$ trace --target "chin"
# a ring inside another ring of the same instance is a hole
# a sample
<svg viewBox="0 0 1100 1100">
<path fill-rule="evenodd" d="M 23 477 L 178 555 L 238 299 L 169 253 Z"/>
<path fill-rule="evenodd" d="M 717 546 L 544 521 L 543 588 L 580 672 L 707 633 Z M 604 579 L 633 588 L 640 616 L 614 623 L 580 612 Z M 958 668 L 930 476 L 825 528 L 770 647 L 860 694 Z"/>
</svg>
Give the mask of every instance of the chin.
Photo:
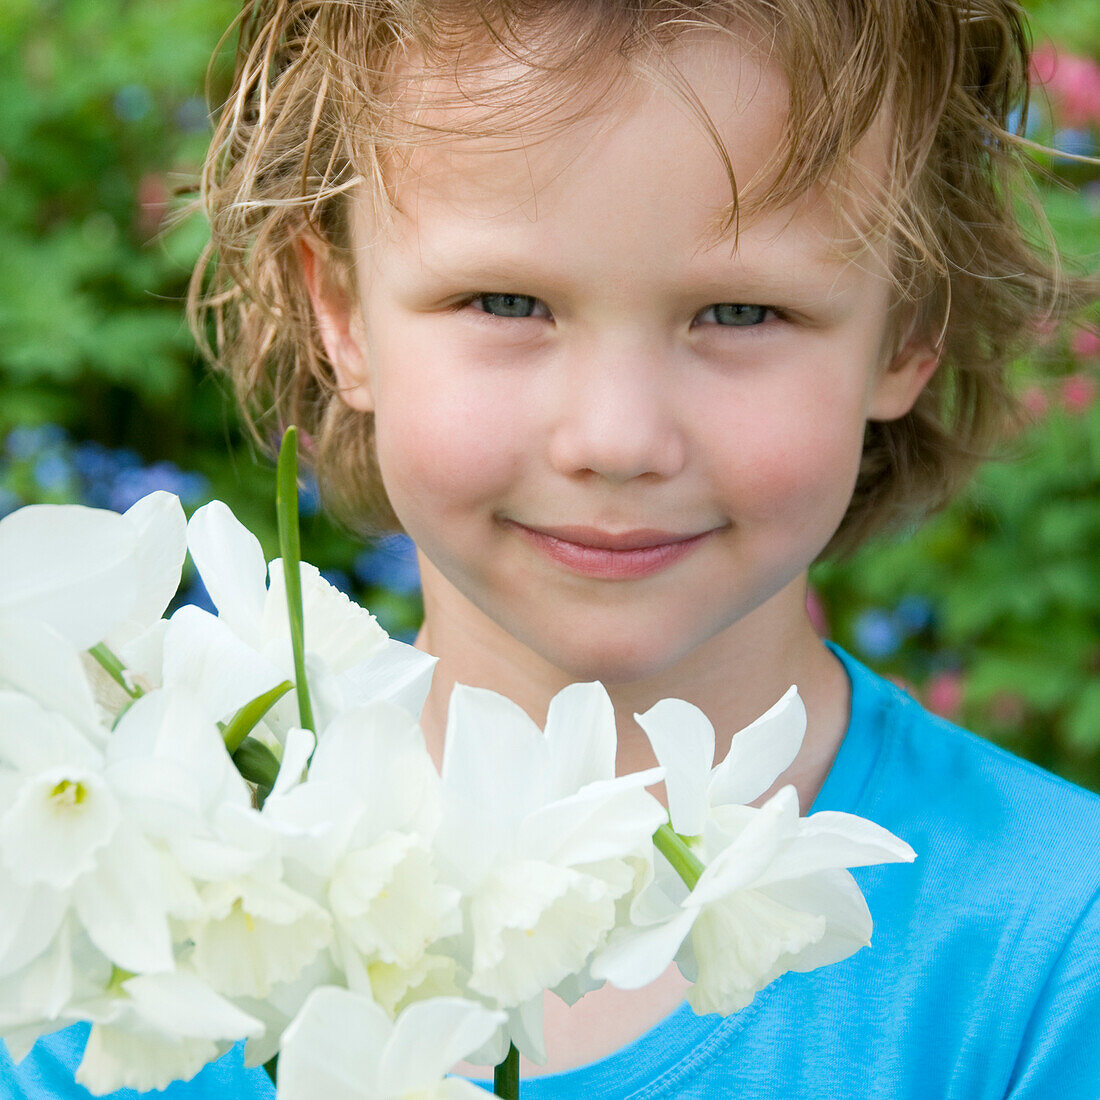
<svg viewBox="0 0 1100 1100">
<path fill-rule="evenodd" d="M 619 635 L 609 640 L 593 634 L 568 637 L 556 645 L 548 645 L 545 638 L 539 640 L 536 650 L 544 659 L 562 672 L 572 681 L 586 682 L 598 680 L 606 686 L 631 684 L 647 680 L 664 673 L 684 656 L 684 651 L 671 645 L 668 640 L 653 637 L 654 632 L 647 631 L 649 638 L 635 639 Z"/>
</svg>

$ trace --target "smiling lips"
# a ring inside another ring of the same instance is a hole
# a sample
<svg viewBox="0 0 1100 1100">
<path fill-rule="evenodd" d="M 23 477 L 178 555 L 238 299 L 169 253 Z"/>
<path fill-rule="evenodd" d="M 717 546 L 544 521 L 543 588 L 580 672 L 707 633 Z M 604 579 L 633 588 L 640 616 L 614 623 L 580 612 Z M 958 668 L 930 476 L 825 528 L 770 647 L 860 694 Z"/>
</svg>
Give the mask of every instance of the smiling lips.
<svg viewBox="0 0 1100 1100">
<path fill-rule="evenodd" d="M 580 575 L 611 580 L 639 579 L 657 573 L 688 556 L 718 529 L 710 529 L 692 536 L 648 529 L 612 534 L 588 527 L 568 527 L 536 529 L 511 521 L 509 523 L 527 542 L 553 561 Z"/>
</svg>

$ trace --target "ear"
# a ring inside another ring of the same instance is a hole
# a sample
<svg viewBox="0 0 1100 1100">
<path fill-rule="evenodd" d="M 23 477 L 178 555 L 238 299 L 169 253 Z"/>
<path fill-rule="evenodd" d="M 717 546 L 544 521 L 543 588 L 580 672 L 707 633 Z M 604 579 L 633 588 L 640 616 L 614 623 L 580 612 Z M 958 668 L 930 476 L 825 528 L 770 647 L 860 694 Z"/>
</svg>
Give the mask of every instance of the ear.
<svg viewBox="0 0 1100 1100">
<path fill-rule="evenodd" d="M 879 374 L 873 385 L 869 404 L 868 419 L 878 421 L 896 420 L 908 413 L 939 364 L 942 354 L 942 348 L 932 346 L 922 340 L 914 340 L 904 345 L 892 361 Z"/>
<path fill-rule="evenodd" d="M 349 406 L 363 412 L 372 412 L 374 407 L 366 353 L 365 329 L 360 310 L 351 293 L 326 275 L 323 245 L 304 236 L 298 239 L 299 258 L 323 345 L 334 371 L 340 395 Z"/>
</svg>

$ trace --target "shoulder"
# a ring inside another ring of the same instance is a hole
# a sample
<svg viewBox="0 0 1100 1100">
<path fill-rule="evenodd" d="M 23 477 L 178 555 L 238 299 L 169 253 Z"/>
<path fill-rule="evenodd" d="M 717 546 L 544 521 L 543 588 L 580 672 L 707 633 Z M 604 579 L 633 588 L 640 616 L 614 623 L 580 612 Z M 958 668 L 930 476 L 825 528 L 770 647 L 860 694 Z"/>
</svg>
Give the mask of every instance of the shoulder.
<svg viewBox="0 0 1100 1100">
<path fill-rule="evenodd" d="M 863 693 L 864 742 L 876 756 L 857 811 L 890 828 L 912 845 L 927 868 L 972 893 L 986 893 L 1000 908 L 1014 901 L 1030 910 L 1047 910 L 1051 919 L 1062 923 L 1089 906 L 1100 889 L 1100 863 L 1096 855 L 1100 826 L 1100 796 L 1085 790 L 925 710 L 911 696 L 843 654 L 853 680 L 853 695 Z"/>
</svg>

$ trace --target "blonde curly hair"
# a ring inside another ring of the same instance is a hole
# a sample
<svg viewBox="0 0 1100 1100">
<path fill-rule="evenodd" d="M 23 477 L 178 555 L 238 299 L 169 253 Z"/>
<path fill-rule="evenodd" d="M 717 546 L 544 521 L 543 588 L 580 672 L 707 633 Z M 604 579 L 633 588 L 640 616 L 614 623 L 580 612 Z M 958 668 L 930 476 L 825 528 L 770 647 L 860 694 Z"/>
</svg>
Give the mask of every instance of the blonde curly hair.
<svg viewBox="0 0 1100 1100">
<path fill-rule="evenodd" d="M 869 423 L 854 497 L 825 554 L 849 551 L 880 529 L 911 520 L 948 502 L 979 461 L 990 454 L 1016 411 L 1007 368 L 1045 326 L 1075 312 L 1095 295 L 1095 283 L 1063 271 L 1034 196 L 1024 137 L 1007 129 L 1011 109 L 1027 107 L 1029 42 L 1021 8 L 1005 0 L 324 0 L 259 0 L 247 3 L 233 27 L 239 34 L 233 83 L 204 166 L 200 198 L 212 235 L 192 278 L 187 309 L 197 338 L 210 360 L 230 377 L 255 437 L 270 445 L 285 425 L 295 423 L 310 437 L 310 456 L 329 510 L 359 533 L 399 529 L 376 468 L 371 417 L 342 401 L 314 319 L 298 249 L 304 234 L 324 248 L 327 279 L 350 294 L 354 285 L 348 212 L 351 192 L 367 197 L 381 216 L 395 208 L 394 170 L 413 150 L 432 142 L 524 132 L 563 126 L 600 108 L 626 73 L 651 72 L 670 44 L 699 28 L 765 41 L 791 88 L 785 140 L 775 154 L 771 184 L 758 195 L 739 195 L 730 160 L 690 86 L 677 89 L 703 120 L 730 177 L 731 199 L 718 230 L 731 233 L 753 209 L 782 207 L 824 180 L 853 178 L 856 145 L 880 116 L 888 119 L 888 172 L 869 187 L 872 225 L 889 238 L 895 287 L 894 326 L 899 342 L 917 332 L 941 350 L 941 364 L 909 413 L 897 421 Z M 438 97 L 444 75 L 459 95 L 449 103 Z"/>
</svg>

